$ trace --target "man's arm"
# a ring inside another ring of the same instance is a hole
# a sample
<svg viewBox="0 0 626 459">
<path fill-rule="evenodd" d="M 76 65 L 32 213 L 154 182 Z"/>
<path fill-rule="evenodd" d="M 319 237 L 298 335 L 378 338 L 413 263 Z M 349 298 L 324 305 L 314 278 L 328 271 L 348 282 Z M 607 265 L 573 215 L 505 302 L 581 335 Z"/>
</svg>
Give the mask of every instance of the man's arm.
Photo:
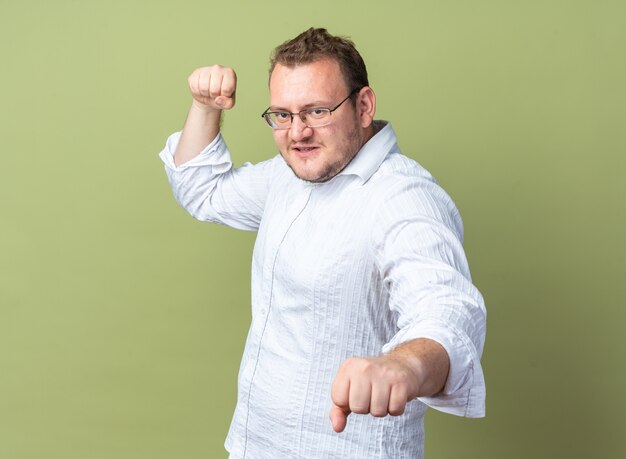
<svg viewBox="0 0 626 459">
<path fill-rule="evenodd" d="M 386 355 L 367 358 L 352 358 L 345 361 L 341 366 L 332 385 L 331 395 L 333 403 L 330 414 L 333 429 L 337 432 L 341 432 L 345 429 L 348 415 L 352 412 L 362 414 L 370 413 L 378 418 L 388 415 L 398 416 L 404 413 L 407 402 L 418 397 L 431 396 L 440 392 L 445 386 L 449 370 L 449 358 L 444 348 L 434 340 L 420 338 L 402 344 Z"/>
<path fill-rule="evenodd" d="M 277 161 L 273 159 L 256 164 L 244 163 L 241 167 L 234 168 L 226 143 L 220 134 L 220 119 L 222 110 L 230 109 L 235 105 L 236 73 L 230 68 L 215 65 L 196 69 L 187 80 L 193 100 L 183 131 L 172 134 L 168 139 L 164 148 L 159 155 L 165 165 L 165 170 L 175 198 L 182 208 L 199 220 L 217 223 L 244 230 L 258 230 Z"/>
<path fill-rule="evenodd" d="M 397 321 L 397 333 L 382 347 L 383 355 L 361 359 L 349 359 L 340 367 L 331 391 L 332 400 L 331 419 L 336 431 L 344 430 L 349 412 L 370 413 L 377 416 L 402 414 L 408 402 L 417 397 L 424 403 L 441 411 L 467 417 L 484 417 L 485 388 L 480 359 L 485 338 L 486 312 L 482 296 L 472 283 L 462 244 L 463 230 L 459 214 L 452 201 L 434 181 L 408 179 L 397 181 L 387 188 L 377 213 L 372 235 L 375 259 L 389 294 L 389 307 Z"/>
<path fill-rule="evenodd" d="M 231 108 L 235 105 L 236 85 L 236 75 L 233 69 L 217 65 L 207 67 L 203 67 L 194 71 L 188 79 L 189 88 L 193 99 L 192 105 L 185 123 L 182 134 L 174 155 L 174 162 L 177 167 L 194 158 L 208 145 L 213 141 L 219 132 L 222 110 Z"/>
</svg>

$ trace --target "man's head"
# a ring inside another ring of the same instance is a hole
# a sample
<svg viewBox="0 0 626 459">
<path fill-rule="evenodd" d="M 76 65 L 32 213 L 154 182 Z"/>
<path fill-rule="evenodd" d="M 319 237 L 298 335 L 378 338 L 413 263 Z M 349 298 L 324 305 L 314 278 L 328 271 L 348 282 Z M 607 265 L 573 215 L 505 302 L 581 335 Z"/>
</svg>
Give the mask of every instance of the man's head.
<svg viewBox="0 0 626 459">
<path fill-rule="evenodd" d="M 280 45 L 273 53 L 270 71 L 270 111 L 282 113 L 283 118 L 303 110 L 314 108 L 333 109 L 353 92 L 353 95 L 330 114 L 329 124 L 319 127 L 308 127 L 298 115 L 294 115 L 289 129 L 273 129 L 273 135 L 282 155 L 295 174 L 303 180 L 315 182 L 324 182 L 335 176 L 344 169 L 373 134 L 372 122 L 375 111 L 375 96 L 368 84 L 367 71 L 362 58 L 350 40 L 330 35 L 325 29 L 311 29 Z"/>
<path fill-rule="evenodd" d="M 326 59 L 334 60 L 338 63 L 347 88 L 360 88 L 369 86 L 366 66 L 361 56 L 350 39 L 329 34 L 325 28 L 310 28 L 294 38 L 283 43 L 273 51 L 270 63 L 270 76 L 277 64 L 289 67 L 294 67 Z"/>
</svg>

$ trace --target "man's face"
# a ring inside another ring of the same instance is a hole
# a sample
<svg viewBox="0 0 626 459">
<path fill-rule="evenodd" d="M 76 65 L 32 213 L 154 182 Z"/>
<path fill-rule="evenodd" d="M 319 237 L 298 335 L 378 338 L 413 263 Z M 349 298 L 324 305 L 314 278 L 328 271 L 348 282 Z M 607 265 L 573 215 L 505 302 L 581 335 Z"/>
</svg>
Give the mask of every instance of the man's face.
<svg viewBox="0 0 626 459">
<path fill-rule="evenodd" d="M 296 175 L 303 180 L 314 182 L 323 182 L 329 180 L 343 170 L 367 140 L 367 131 L 362 125 L 359 114 L 352 101 L 348 100 L 331 114 L 330 124 L 314 128 L 307 127 L 298 116 L 294 116 L 290 129 L 273 130 L 274 139 L 283 157 Z M 338 63 L 333 60 L 326 59 L 312 63 L 289 68 L 278 63 L 272 72 L 270 80 L 270 111 L 285 111 L 295 113 L 308 108 L 333 108 L 347 96 L 353 88 L 347 87 L 342 76 Z"/>
</svg>

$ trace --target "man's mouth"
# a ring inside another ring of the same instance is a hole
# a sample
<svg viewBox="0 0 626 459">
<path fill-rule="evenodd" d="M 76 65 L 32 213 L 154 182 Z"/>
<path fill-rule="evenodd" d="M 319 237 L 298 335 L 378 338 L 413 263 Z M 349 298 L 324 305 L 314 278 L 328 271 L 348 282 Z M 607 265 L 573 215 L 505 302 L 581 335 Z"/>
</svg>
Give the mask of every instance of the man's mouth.
<svg viewBox="0 0 626 459">
<path fill-rule="evenodd" d="M 297 156 L 303 158 L 310 157 L 315 154 L 319 151 L 319 147 L 315 146 L 292 146 L 291 148 Z"/>
</svg>

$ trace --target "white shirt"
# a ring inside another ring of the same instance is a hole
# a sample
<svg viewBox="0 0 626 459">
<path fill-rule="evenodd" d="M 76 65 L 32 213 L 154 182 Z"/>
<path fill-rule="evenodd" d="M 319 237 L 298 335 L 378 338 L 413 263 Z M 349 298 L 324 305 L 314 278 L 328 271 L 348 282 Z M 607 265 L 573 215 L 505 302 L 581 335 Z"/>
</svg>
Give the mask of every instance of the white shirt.
<svg viewBox="0 0 626 459">
<path fill-rule="evenodd" d="M 238 400 L 225 446 L 233 458 L 423 458 L 423 418 L 427 407 L 466 417 L 484 417 L 485 387 L 480 361 L 485 336 L 486 316 L 483 298 L 472 282 L 462 245 L 463 227 L 456 205 L 423 167 L 401 154 L 391 124 L 384 125 L 341 173 L 326 183 L 312 184 L 297 178 L 280 155 L 259 164 L 233 168 L 227 146 L 220 135 L 195 158 L 177 168 L 172 159 L 181 133 L 171 135 L 161 155 L 177 202 L 195 218 L 246 230 L 258 231 L 252 263 L 252 319 L 238 377 Z M 402 416 L 379 418 L 368 415 L 350 414 L 344 433 L 334 433 L 329 419 L 331 384 L 340 364 L 348 357 L 372 356 L 391 351 L 398 344 L 420 337 L 434 339 L 446 349 L 450 359 L 450 374 L 442 395 L 411 400 Z"/>
</svg>

